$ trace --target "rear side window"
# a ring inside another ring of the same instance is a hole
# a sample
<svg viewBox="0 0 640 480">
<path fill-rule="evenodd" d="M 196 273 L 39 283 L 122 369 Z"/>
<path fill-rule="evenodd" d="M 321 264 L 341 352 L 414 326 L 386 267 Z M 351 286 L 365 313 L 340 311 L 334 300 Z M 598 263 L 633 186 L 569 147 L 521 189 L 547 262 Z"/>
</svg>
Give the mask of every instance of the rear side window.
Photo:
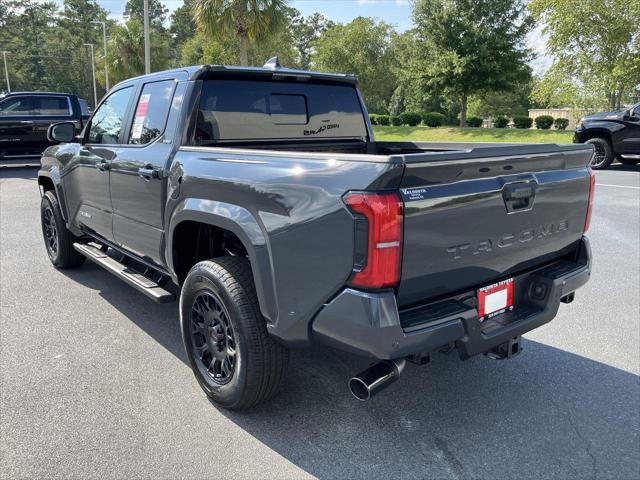
<svg viewBox="0 0 640 480">
<path fill-rule="evenodd" d="M 137 104 L 128 143 L 131 144 L 148 144 L 157 138 L 163 133 L 171 103 L 175 84 L 174 80 L 163 81 L 145 84 Z"/>
<path fill-rule="evenodd" d="M 248 81 L 224 80 L 206 80 L 203 85 L 195 135 L 195 143 L 202 145 L 228 141 L 253 140 L 285 140 L 325 138 L 361 138 L 366 136 L 366 127 L 356 89 L 347 85 L 332 85 L 264 80 Z"/>
<path fill-rule="evenodd" d="M 37 97 L 33 97 L 33 114 L 40 116 L 67 116 L 71 115 L 68 98 L 64 97 L 49 97 L 39 96 Z"/>
<path fill-rule="evenodd" d="M 10 97 L 0 102 L 0 116 L 27 116 L 31 115 L 32 106 L 31 97 Z"/>
</svg>

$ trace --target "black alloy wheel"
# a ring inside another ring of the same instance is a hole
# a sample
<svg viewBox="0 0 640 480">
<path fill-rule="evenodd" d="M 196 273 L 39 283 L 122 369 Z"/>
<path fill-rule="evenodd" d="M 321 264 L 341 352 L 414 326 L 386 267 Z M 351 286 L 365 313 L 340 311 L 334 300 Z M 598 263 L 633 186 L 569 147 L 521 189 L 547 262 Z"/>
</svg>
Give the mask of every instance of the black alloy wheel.
<svg viewBox="0 0 640 480">
<path fill-rule="evenodd" d="M 57 257 L 59 248 L 59 239 L 55 216 L 50 206 L 44 208 L 43 217 L 43 227 L 46 246 L 50 258 L 54 259 Z"/>
<path fill-rule="evenodd" d="M 200 291 L 192 302 L 190 317 L 191 327 L 191 343 L 194 359 L 201 374 L 216 384 L 223 385 L 229 382 L 233 376 L 236 364 L 237 346 L 233 329 L 229 320 L 229 314 L 221 301 L 216 294 L 210 291 Z"/>
</svg>

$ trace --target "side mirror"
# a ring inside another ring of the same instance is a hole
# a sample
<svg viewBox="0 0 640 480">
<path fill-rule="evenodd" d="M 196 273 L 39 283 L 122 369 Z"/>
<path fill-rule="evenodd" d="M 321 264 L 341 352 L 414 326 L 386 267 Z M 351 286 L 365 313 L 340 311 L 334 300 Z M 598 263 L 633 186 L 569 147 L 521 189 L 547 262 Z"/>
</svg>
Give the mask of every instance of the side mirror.
<svg viewBox="0 0 640 480">
<path fill-rule="evenodd" d="M 75 138 L 75 126 L 73 122 L 61 122 L 50 125 L 47 132 L 47 139 L 51 142 L 62 143 L 66 143 L 73 142 Z"/>
</svg>

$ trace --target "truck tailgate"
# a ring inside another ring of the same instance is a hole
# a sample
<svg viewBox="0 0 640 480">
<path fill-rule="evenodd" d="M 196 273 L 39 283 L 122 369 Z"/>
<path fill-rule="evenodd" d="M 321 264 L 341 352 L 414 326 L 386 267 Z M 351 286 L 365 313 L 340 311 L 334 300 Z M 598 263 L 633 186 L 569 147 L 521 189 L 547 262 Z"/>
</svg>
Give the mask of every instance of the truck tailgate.
<svg viewBox="0 0 640 480">
<path fill-rule="evenodd" d="M 582 236 L 587 209 L 590 185 L 590 173 L 587 167 L 594 150 L 588 145 L 520 145 L 501 147 L 479 147 L 466 151 L 404 155 L 405 170 L 400 189 L 405 205 L 404 242 L 401 279 L 397 299 L 399 307 L 417 304 L 446 294 L 489 285 L 514 273 L 559 257 L 568 252 Z"/>
</svg>

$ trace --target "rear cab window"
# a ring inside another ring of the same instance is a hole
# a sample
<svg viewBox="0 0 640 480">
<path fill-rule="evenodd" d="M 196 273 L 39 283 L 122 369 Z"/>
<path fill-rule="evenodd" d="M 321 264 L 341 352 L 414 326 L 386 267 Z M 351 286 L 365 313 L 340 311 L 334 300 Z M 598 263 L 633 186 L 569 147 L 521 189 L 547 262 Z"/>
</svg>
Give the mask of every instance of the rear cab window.
<svg viewBox="0 0 640 480">
<path fill-rule="evenodd" d="M 360 139 L 367 137 L 367 131 L 362 109 L 356 89 L 349 85 L 321 84 L 264 80 L 249 80 L 245 81 L 214 79 L 203 82 L 194 140 L 195 145 L 208 145 L 227 142 L 266 140 Z"/>
</svg>

